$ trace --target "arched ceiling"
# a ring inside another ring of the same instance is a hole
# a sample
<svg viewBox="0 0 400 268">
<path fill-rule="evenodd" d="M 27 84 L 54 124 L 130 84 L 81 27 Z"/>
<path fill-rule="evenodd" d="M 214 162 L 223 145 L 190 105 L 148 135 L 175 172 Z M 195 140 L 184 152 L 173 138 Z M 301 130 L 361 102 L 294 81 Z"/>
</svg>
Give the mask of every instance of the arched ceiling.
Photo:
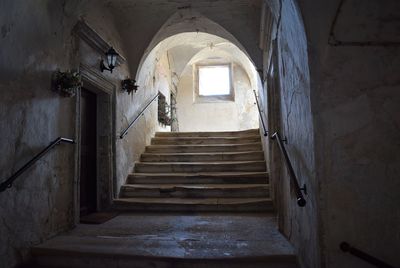
<svg viewBox="0 0 400 268">
<path fill-rule="evenodd" d="M 111 1 L 106 1 L 106 5 L 114 16 L 119 31 L 123 40 L 132 76 L 135 76 L 143 61 L 151 50 L 160 42 L 165 39 L 176 34 L 186 32 L 200 32 L 213 34 L 221 37 L 235 44 L 251 58 L 257 68 L 261 68 L 262 62 L 261 51 L 258 46 L 260 15 L 261 17 L 261 0 L 244 0 L 196 1 L 182 0 L 178 1 L 144 0 L 115 0 Z M 203 16 L 205 13 L 207 17 Z"/>
<path fill-rule="evenodd" d="M 255 89 L 260 85 L 260 81 L 256 69 L 254 65 L 247 55 L 236 45 L 226 39 L 211 34 L 199 32 L 185 32 L 168 37 L 160 42 L 150 51 L 146 55 L 142 62 L 136 78 L 139 84 L 143 83 L 142 79 L 144 79 L 146 73 L 152 72 L 154 69 L 154 64 L 163 54 L 168 53 L 168 57 L 170 60 L 170 67 L 177 77 L 179 77 L 188 65 L 204 60 L 220 60 L 232 62 L 238 64 L 244 69 L 248 76 L 253 88 Z"/>
</svg>

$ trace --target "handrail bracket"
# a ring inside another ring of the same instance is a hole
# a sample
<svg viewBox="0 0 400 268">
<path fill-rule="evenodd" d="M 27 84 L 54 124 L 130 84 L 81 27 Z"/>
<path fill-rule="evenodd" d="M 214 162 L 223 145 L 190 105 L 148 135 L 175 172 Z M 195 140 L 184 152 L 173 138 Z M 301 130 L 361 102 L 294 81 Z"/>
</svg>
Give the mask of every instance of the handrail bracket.
<svg viewBox="0 0 400 268">
<path fill-rule="evenodd" d="M 299 189 L 306 195 L 308 195 L 306 184 L 303 184 L 303 187 Z"/>
</svg>

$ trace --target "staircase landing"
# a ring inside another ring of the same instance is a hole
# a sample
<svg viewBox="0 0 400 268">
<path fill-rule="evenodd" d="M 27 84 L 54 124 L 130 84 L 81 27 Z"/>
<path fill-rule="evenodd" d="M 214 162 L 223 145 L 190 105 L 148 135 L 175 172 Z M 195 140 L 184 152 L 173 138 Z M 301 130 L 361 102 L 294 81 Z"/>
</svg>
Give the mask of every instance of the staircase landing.
<svg viewBox="0 0 400 268">
<path fill-rule="evenodd" d="M 136 267 L 140 268 L 155 267 L 218 267 L 241 268 L 246 267 L 293 268 L 297 267 L 296 260 L 292 247 L 282 235 L 277 230 L 274 216 L 270 214 L 258 213 L 254 214 L 228 213 L 220 214 L 210 213 L 195 214 L 147 213 L 123 214 L 101 225 L 87 225 L 81 224 L 75 229 L 65 234 L 54 238 L 34 248 L 33 254 L 37 262 L 37 267 L 74 267 L 97 268 L 108 267 L 113 268 Z"/>
</svg>

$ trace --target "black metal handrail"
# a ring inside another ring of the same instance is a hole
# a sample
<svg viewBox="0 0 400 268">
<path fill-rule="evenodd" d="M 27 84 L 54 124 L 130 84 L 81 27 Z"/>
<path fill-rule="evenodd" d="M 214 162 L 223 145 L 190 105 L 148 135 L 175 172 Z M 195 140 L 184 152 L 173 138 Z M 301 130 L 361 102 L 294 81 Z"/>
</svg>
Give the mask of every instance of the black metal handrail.
<svg viewBox="0 0 400 268">
<path fill-rule="evenodd" d="M 60 137 L 57 138 L 57 139 L 52 142 L 44 149 L 29 161 L 17 171 L 10 177 L 6 180 L 0 184 L 0 192 L 4 192 L 7 188 L 11 188 L 13 183 L 22 173 L 28 169 L 53 148 L 61 143 L 68 143 L 72 144 L 76 142 L 75 141 L 71 139 Z"/>
<path fill-rule="evenodd" d="M 304 207 L 306 205 L 306 201 L 304 198 L 302 191 L 306 192 L 307 193 L 306 189 L 306 185 L 304 185 L 301 189 L 300 187 L 296 176 L 290 160 L 287 153 L 282 140 L 278 132 L 276 132 L 272 135 L 271 139 L 276 140 L 283 155 L 285 160 L 285 162 L 289 172 L 289 176 L 291 177 L 296 195 L 297 199 L 297 203 L 300 207 Z"/>
<path fill-rule="evenodd" d="M 259 104 L 258 97 L 256 93 L 256 90 L 253 90 L 256 101 L 257 106 L 259 114 L 263 128 L 264 132 L 264 136 L 268 136 L 268 132 L 265 125 L 261 110 Z"/>
<path fill-rule="evenodd" d="M 340 249 L 344 252 L 347 252 L 369 263 L 370 264 L 377 266 L 375 267 L 384 268 L 395 268 L 395 267 L 388 264 L 379 259 L 376 258 L 372 256 L 367 253 L 360 250 L 351 246 L 350 244 L 346 242 L 342 242 L 340 245 Z"/>
<path fill-rule="evenodd" d="M 120 139 L 123 139 L 127 134 L 129 130 L 136 122 L 139 118 L 140 116 L 144 115 L 144 113 L 148 108 L 153 101 L 161 94 L 159 93 L 157 93 L 156 96 L 153 97 L 143 109 L 135 118 L 121 134 L 120 137 Z"/>
</svg>

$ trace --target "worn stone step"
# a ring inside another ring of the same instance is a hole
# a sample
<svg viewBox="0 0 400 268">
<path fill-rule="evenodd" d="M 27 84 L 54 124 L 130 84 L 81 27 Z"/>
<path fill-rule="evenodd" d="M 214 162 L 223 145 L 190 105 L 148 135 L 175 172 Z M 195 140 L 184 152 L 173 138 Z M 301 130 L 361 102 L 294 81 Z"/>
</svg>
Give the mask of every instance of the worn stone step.
<svg viewBox="0 0 400 268">
<path fill-rule="evenodd" d="M 114 209 L 125 211 L 178 211 L 182 212 L 185 211 L 189 212 L 212 211 L 237 212 L 262 212 L 273 211 L 273 204 L 271 198 L 164 198 L 119 198 L 114 200 L 113 205 Z"/>
<path fill-rule="evenodd" d="M 262 150 L 262 146 L 260 142 L 256 143 L 236 144 L 208 145 L 154 145 L 146 146 L 146 153 L 181 153 L 214 152 L 235 152 L 254 151 L 258 151 Z"/>
<path fill-rule="evenodd" d="M 133 173 L 128 176 L 127 182 L 133 184 L 137 184 L 141 183 L 150 184 L 154 183 L 156 184 L 161 183 L 194 184 L 202 184 L 200 183 L 209 184 L 214 183 L 218 184 L 227 183 L 235 183 L 239 184 L 252 183 L 256 184 L 259 183 L 268 183 L 268 172 L 200 172 L 198 173 Z"/>
<path fill-rule="evenodd" d="M 72 230 L 33 247 L 31 251 L 33 264 L 26 267 L 83 268 L 217 268 L 298 268 L 296 258 L 295 251 L 292 246 L 278 230 L 275 216 L 268 213 L 217 213 L 170 213 L 128 213 L 119 215 L 113 219 L 102 224 L 94 225 L 79 224 Z"/>
<path fill-rule="evenodd" d="M 121 191 L 121 198 L 132 197 L 168 197 L 191 198 L 220 197 L 227 197 L 225 198 L 234 197 L 269 197 L 269 184 L 127 184 L 122 186 Z"/>
<path fill-rule="evenodd" d="M 200 144 L 198 145 L 205 144 L 243 144 L 256 142 L 260 142 L 260 135 L 256 136 L 232 137 L 156 137 L 151 140 L 151 145 L 181 145 Z"/>
<path fill-rule="evenodd" d="M 261 151 L 255 151 L 251 152 L 246 152 L 210 153 L 145 153 L 141 155 L 141 162 L 202 162 L 225 161 L 241 161 L 264 160 L 264 153 Z"/>
<path fill-rule="evenodd" d="M 216 172 L 249 171 L 266 171 L 266 166 L 264 161 L 236 161 L 228 162 L 223 162 L 139 162 L 135 164 L 135 172 L 139 172 L 143 173 L 148 172 L 155 172 L 159 173 L 170 172 Z"/>
<path fill-rule="evenodd" d="M 253 135 L 258 135 L 260 134 L 259 129 L 251 129 L 249 130 L 237 131 L 233 131 L 211 132 L 157 132 L 154 137 L 239 137 Z"/>
</svg>

